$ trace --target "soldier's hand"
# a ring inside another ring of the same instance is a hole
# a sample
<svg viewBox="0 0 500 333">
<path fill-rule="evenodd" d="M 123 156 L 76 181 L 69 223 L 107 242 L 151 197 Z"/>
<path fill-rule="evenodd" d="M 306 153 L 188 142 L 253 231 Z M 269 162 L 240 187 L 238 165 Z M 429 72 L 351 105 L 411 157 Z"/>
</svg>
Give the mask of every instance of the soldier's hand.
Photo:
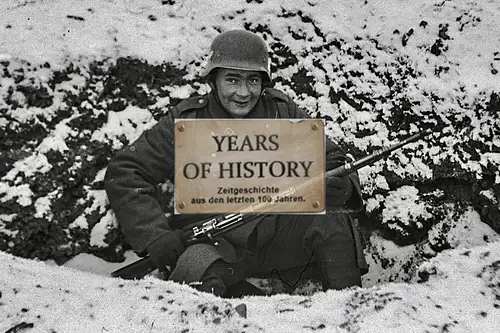
<svg viewBox="0 0 500 333">
<path fill-rule="evenodd" d="M 326 198 L 326 202 L 327 206 L 335 206 L 342 205 L 352 196 L 353 186 L 349 177 L 345 176 L 346 177 L 327 177 L 325 186 Z"/>
<path fill-rule="evenodd" d="M 155 263 L 158 269 L 164 271 L 166 266 L 173 267 L 180 255 L 184 252 L 185 248 L 184 244 L 182 240 L 182 234 L 181 230 L 172 230 L 167 232 L 160 237 L 156 240 L 149 246 L 147 250 L 151 258 Z"/>
</svg>

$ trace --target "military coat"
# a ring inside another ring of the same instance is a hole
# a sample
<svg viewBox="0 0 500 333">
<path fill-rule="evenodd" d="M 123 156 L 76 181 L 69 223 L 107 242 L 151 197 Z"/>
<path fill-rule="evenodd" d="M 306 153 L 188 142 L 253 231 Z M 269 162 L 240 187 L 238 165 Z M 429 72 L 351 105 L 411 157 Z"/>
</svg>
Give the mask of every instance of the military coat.
<svg viewBox="0 0 500 333">
<path fill-rule="evenodd" d="M 105 177 L 105 188 L 112 208 L 127 240 L 137 254 L 145 254 L 148 247 L 159 237 L 173 228 L 187 228 L 194 222 L 210 216 L 187 216 L 169 215 L 165 210 L 166 205 L 160 190 L 162 185 L 168 180 L 173 183 L 175 171 L 174 127 L 175 119 L 196 118 L 201 119 L 232 118 L 221 106 L 213 92 L 203 96 L 188 98 L 169 110 L 151 129 L 147 130 L 135 141 L 117 153 L 109 163 Z M 260 246 L 272 238 L 275 228 L 273 216 L 267 216 L 232 231 L 226 235 L 227 246 L 221 246 L 211 254 L 207 254 L 209 262 L 221 257 L 231 260 L 237 260 L 241 251 L 247 249 L 250 236 L 258 230 L 256 239 L 252 238 L 253 246 Z M 245 118 L 311 118 L 308 114 L 297 106 L 288 96 L 276 89 L 269 88 L 264 90 L 257 104 Z M 363 205 L 359 181 L 357 173 L 353 173 L 349 176 L 354 188 L 351 198 L 345 203 L 345 208 L 355 211 L 361 209 Z M 338 145 L 326 139 L 326 154 L 327 168 L 338 162 L 339 158 L 346 155 Z M 362 249 L 358 249 L 358 256 L 362 256 Z M 200 258 L 192 260 L 203 262 Z"/>
</svg>

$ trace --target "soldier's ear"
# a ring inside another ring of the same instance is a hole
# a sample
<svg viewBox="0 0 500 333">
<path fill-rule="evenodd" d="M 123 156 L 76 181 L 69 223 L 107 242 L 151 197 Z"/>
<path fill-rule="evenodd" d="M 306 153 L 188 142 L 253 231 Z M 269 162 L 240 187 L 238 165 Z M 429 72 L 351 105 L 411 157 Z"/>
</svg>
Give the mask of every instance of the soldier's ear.
<svg viewBox="0 0 500 333">
<path fill-rule="evenodd" d="M 208 84 L 212 90 L 212 91 L 216 91 L 216 75 L 217 69 L 214 69 L 204 78 L 203 82 Z"/>
<path fill-rule="evenodd" d="M 215 75 L 212 73 L 209 77 L 207 82 L 210 86 L 212 90 L 212 91 L 216 91 L 217 90 L 216 81 L 216 75 Z"/>
<path fill-rule="evenodd" d="M 215 92 L 216 90 L 217 92 L 216 84 L 212 81 L 208 81 L 208 83 L 211 88 L 211 90 Z"/>
<path fill-rule="evenodd" d="M 217 76 L 219 72 L 219 70 L 218 68 L 214 68 L 207 77 L 207 82 L 210 86 L 211 89 L 212 87 L 212 91 L 217 91 Z"/>
<path fill-rule="evenodd" d="M 267 88 L 273 87 L 274 83 L 268 79 L 267 75 L 266 75 L 262 72 L 261 71 L 262 83 L 262 91 L 263 91 Z"/>
</svg>

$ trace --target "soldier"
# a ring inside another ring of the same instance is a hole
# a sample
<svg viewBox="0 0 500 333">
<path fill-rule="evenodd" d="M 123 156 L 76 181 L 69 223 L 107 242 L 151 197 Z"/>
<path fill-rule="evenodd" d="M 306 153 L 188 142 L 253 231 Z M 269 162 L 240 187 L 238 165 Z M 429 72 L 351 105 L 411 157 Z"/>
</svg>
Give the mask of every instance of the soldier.
<svg viewBox="0 0 500 333">
<path fill-rule="evenodd" d="M 185 99 L 172 109 L 152 128 L 144 132 L 140 138 L 118 153 L 109 163 L 105 178 L 105 187 L 111 206 L 126 237 L 136 253 L 149 255 L 160 270 L 166 267 L 173 268 L 168 280 L 194 285 L 197 289 L 213 293 L 219 296 L 228 296 L 231 288 L 249 277 L 279 277 L 290 284 L 297 280 L 306 266 L 316 267 L 322 278 L 324 289 L 339 289 L 361 285 L 361 277 L 367 270 L 359 233 L 353 226 L 353 218 L 349 212 L 359 211 L 363 205 L 357 172 L 345 177 L 333 177 L 326 180 L 327 215 L 265 215 L 221 236 L 217 246 L 208 243 L 185 246 L 181 238 L 181 230 L 191 228 L 194 221 L 202 221 L 211 216 L 191 215 L 171 215 L 168 219 L 163 209 L 166 205 L 153 189 L 167 180 L 174 181 L 174 119 L 197 118 L 311 118 L 281 91 L 271 88 L 271 73 L 267 46 L 263 39 L 251 32 L 237 29 L 221 33 L 212 42 L 210 59 L 201 75 L 211 86 L 211 92 L 204 96 Z M 327 169 L 333 168 L 346 159 L 338 145 L 327 139 L 326 153 Z"/>
</svg>

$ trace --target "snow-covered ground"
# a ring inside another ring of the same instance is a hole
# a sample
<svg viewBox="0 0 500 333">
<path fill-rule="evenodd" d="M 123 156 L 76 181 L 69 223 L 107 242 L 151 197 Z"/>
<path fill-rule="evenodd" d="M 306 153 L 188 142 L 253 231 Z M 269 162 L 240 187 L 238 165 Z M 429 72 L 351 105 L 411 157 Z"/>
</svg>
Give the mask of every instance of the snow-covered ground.
<svg viewBox="0 0 500 333">
<path fill-rule="evenodd" d="M 313 331 L 328 332 L 497 332 L 500 321 L 500 241 L 486 246 L 479 246 L 469 250 L 455 250 L 442 253 L 424 265 L 413 283 L 392 283 L 369 288 L 357 288 L 353 290 L 320 292 L 310 296 L 295 296 L 283 295 L 246 297 L 242 299 L 222 299 L 206 293 L 199 293 L 187 286 L 152 278 L 137 281 L 123 280 L 19 258 L 0 252 L 0 329 L 4 332 L 309 332 Z M 246 305 L 246 314 L 235 309 Z"/>
<path fill-rule="evenodd" d="M 449 193 L 417 186 L 438 178 L 442 161 L 455 163 L 454 177 L 468 171 L 481 188 L 477 200 L 499 207 L 500 128 L 498 95 L 500 91 L 500 2 L 495 0 L 469 1 L 280 1 L 258 0 L 209 1 L 103 0 L 4 0 L 0 6 L 0 137 L 19 130 L 21 146 L 16 146 L 9 135 L 0 147 L 0 163 L 12 158 L 15 162 L 6 162 L 0 185 L 0 245 L 7 252 L 0 252 L 0 332 L 344 332 L 496 332 L 500 324 L 500 246 L 498 234 L 481 219 L 490 215 L 490 224 L 500 225 L 494 214 L 452 202 L 440 203 Z M 60 267 L 49 260 L 42 262 L 10 256 L 9 251 L 46 259 L 53 252 L 70 254 L 79 250 L 82 232 L 93 250 L 109 245 L 110 233 L 118 227 L 103 190 L 96 185 L 102 180 L 104 169 L 95 170 L 82 188 L 77 201 L 67 201 L 56 174 L 63 174 L 66 187 L 90 165 L 99 165 L 94 149 L 87 157 L 79 138 L 118 149 L 156 122 L 155 111 L 176 99 L 207 91 L 206 85 L 178 83 L 151 90 L 144 83 L 141 90 L 156 103 L 144 106 L 128 102 L 121 110 L 112 110 L 120 100 L 120 89 L 96 74 L 95 63 L 101 61 L 100 70 L 113 67 L 118 58 L 130 57 L 156 64 L 167 62 L 183 69 L 182 80 L 193 80 L 202 66 L 211 40 L 221 30 L 244 27 L 260 32 L 272 46 L 276 84 L 315 116 L 328 116 L 327 134 L 359 152 L 371 151 L 430 126 L 447 135 L 416 143 L 386 161 L 359 171 L 369 212 L 380 217 L 382 224 L 405 242 L 416 232 L 429 228 L 421 241 L 399 246 L 376 232 L 370 234 L 366 252 L 371 271 L 364 277 L 364 288 L 339 292 L 317 293 L 311 296 L 285 295 L 225 300 L 151 277 L 139 282 L 107 278 L 108 273 L 137 258 L 125 251 L 126 262 L 112 263 L 82 252 Z M 65 225 L 62 230 L 49 228 L 46 235 L 33 245 L 30 231 L 52 222 Z M 295 84 L 304 68 L 311 79 L 310 91 Z M 53 151 L 71 157 L 71 164 L 56 165 Z M 67 96 L 80 96 L 88 90 L 88 97 L 70 108 Z M 112 87 L 113 101 L 98 99 L 98 95 Z M 400 184 L 382 175 L 386 171 L 409 182 Z M 235 311 L 240 303 L 248 306 L 246 319 Z M 26 127 L 42 126 L 27 139 L 24 135 Z M 100 126 L 81 120 L 87 111 Z M 68 71 L 68 75 L 53 80 L 56 71 Z M 76 240 L 68 246 L 50 240 Z M 67 106 L 72 115 L 62 113 Z M 409 114 L 403 103 L 411 105 Z"/>
</svg>

